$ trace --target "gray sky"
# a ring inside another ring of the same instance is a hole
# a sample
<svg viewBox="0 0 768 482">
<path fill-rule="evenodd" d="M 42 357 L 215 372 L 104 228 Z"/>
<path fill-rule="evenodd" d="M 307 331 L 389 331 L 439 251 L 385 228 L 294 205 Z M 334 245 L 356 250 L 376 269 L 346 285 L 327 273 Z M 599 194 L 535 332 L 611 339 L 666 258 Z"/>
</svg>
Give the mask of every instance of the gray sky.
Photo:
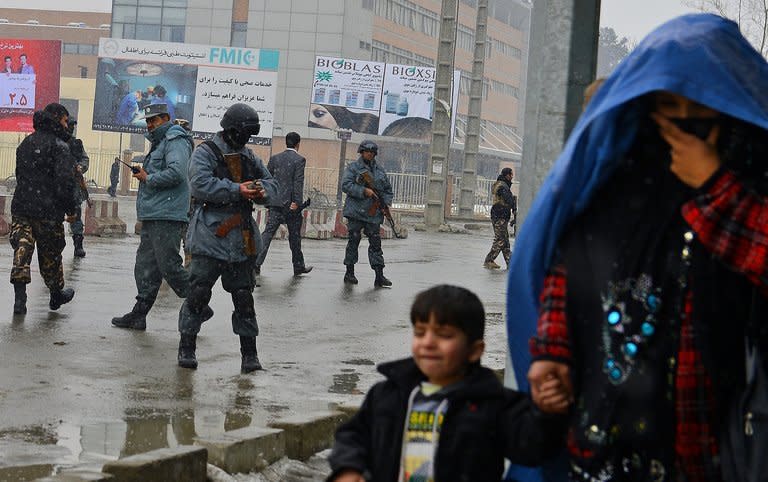
<svg viewBox="0 0 768 482">
<path fill-rule="evenodd" d="M 601 25 L 614 28 L 619 35 L 629 37 L 639 41 L 655 27 L 667 20 L 684 13 L 692 11 L 691 9 L 682 5 L 682 0 L 602 0 Z M 10 8 L 25 8 L 76 11 L 86 11 L 107 12 L 111 11 L 111 0 L 2 0 L 3 7 Z"/>
<path fill-rule="evenodd" d="M 634 40 L 639 41 L 656 27 L 668 20 L 677 16 L 696 11 L 684 5 L 681 0 L 601 0 L 601 26 L 613 28 L 619 36 L 628 37 Z"/>
</svg>

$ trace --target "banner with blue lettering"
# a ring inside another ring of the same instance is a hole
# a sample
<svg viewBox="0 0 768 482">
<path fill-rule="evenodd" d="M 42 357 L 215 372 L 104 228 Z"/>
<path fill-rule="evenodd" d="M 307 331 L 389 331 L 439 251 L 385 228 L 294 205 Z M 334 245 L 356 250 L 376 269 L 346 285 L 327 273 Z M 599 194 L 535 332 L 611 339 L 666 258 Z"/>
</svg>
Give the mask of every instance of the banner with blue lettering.
<svg viewBox="0 0 768 482">
<path fill-rule="evenodd" d="M 141 116 L 142 108 L 149 104 L 166 103 L 171 118 L 188 120 L 196 138 L 209 138 L 220 129 L 219 122 L 227 108 L 235 103 L 246 103 L 255 108 L 260 115 L 261 127 L 259 135 L 251 139 L 253 143 L 267 145 L 271 143 L 277 87 L 279 51 L 271 50 L 143 41 L 137 40 L 100 38 L 93 124 L 94 130 L 134 133 L 145 132 L 145 123 Z"/>
</svg>

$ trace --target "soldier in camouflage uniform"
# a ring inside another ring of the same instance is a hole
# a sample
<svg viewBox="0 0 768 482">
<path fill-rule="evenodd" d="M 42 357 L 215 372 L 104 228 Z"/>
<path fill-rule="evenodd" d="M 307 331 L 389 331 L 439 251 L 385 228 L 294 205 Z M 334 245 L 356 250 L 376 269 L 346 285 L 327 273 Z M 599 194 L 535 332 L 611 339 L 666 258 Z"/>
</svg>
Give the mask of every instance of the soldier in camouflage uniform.
<svg viewBox="0 0 768 482">
<path fill-rule="evenodd" d="M 26 285 L 31 282 L 30 264 L 37 244 L 40 272 L 50 292 L 49 309 L 56 310 L 74 297 L 74 290 L 64 287 L 62 252 L 66 244 L 63 223 L 65 215 L 71 220 L 75 212 L 74 181 L 75 160 L 67 143 L 69 136 L 67 129 L 68 112 L 61 104 L 51 103 L 44 110 L 35 112 L 33 118 L 34 133 L 25 138 L 16 150 L 16 175 L 17 183 L 11 206 L 12 222 L 9 239 L 14 251 L 14 256 L 10 279 L 15 291 L 14 314 L 26 314 Z"/>
<path fill-rule="evenodd" d="M 76 171 L 75 175 L 76 183 L 74 193 L 77 205 L 74 220 L 70 225 L 71 232 L 74 246 L 74 257 L 85 257 L 86 253 L 83 247 L 84 233 L 84 225 L 82 219 L 82 203 L 88 200 L 89 196 L 85 183 L 83 174 L 89 169 L 89 157 L 84 149 L 82 141 L 74 136 L 74 131 L 77 124 L 77 120 L 71 117 L 68 122 L 68 131 L 71 137 L 68 142 L 70 151 L 76 160 Z"/>
<path fill-rule="evenodd" d="M 517 213 L 517 198 L 512 194 L 510 189 L 513 177 L 513 173 L 512 169 L 507 167 L 502 170 L 495 183 L 492 188 L 494 203 L 491 210 L 491 220 L 493 225 L 494 235 L 494 240 L 490 251 L 485 259 L 484 267 L 490 269 L 498 269 L 501 267 L 494 261 L 501 252 L 508 268 L 511 254 L 508 228 L 508 224 L 515 222 Z"/>
</svg>

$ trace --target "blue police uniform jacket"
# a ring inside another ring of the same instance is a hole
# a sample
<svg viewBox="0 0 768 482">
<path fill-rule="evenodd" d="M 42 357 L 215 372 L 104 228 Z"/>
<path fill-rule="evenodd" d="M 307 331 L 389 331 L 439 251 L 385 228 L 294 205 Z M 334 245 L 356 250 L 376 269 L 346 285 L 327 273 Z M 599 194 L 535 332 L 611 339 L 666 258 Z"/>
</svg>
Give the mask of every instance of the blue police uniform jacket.
<svg viewBox="0 0 768 482">
<path fill-rule="evenodd" d="M 242 230 L 236 226 L 223 237 L 216 237 L 216 231 L 220 224 L 238 212 L 235 205 L 244 199 L 240 194 L 239 184 L 229 179 L 223 179 L 213 175 L 218 162 L 216 155 L 205 145 L 200 145 L 195 150 L 190 161 L 189 176 L 192 196 L 195 200 L 186 240 L 188 248 L 193 256 L 198 255 L 207 256 L 230 263 L 242 262 L 248 259 L 244 249 Z M 245 147 L 236 151 L 226 144 L 219 133 L 212 140 L 221 150 L 223 154 L 238 153 L 254 165 L 256 172 L 261 172 L 261 183 L 265 190 L 265 196 L 258 203 L 267 204 L 269 199 L 278 195 L 278 184 L 258 157 L 249 149 Z M 259 228 L 251 218 L 251 231 L 257 245 L 257 249 L 261 250 Z"/>
<path fill-rule="evenodd" d="M 156 220 L 188 222 L 190 192 L 187 177 L 188 164 L 193 145 L 192 136 L 185 130 L 179 126 L 167 122 L 146 135 L 152 144 L 150 151 L 144 158 L 143 167 L 148 174 L 147 181 L 140 183 L 136 202 L 137 218 L 142 221 Z"/>
<path fill-rule="evenodd" d="M 361 157 L 346 167 L 342 180 L 342 191 L 347 194 L 343 214 L 346 218 L 370 223 L 381 224 L 384 218 L 381 210 L 377 210 L 375 214 L 371 216 L 368 212 L 374 201 L 373 198 L 366 198 L 364 194 L 365 186 L 361 177 L 363 173 L 369 172 L 374 181 L 374 185 L 384 203 L 388 206 L 393 202 L 393 190 L 386 173 L 374 159 L 369 166 Z"/>
</svg>

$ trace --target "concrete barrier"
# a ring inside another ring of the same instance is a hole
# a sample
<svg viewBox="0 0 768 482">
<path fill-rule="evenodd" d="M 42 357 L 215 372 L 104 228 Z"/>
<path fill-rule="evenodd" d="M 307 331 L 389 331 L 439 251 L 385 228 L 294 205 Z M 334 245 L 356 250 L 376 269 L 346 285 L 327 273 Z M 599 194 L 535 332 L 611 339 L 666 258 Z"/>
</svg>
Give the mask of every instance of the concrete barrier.
<svg viewBox="0 0 768 482">
<path fill-rule="evenodd" d="M 37 479 L 36 482 L 93 482 L 116 481 L 113 475 L 101 472 L 88 471 L 84 470 L 74 470 L 70 471 L 64 471 L 54 476 Z"/>
<path fill-rule="evenodd" d="M 302 224 L 300 232 L 302 238 L 311 239 L 331 239 L 333 235 L 335 212 L 334 210 L 318 210 L 306 209 L 301 212 L 302 218 Z M 262 234 L 265 228 L 268 216 L 268 209 L 259 206 L 255 211 L 253 216 L 259 229 Z M 287 239 L 288 235 L 287 226 L 281 225 L 276 232 L 273 239 L 279 239 L 283 240 Z"/>
<path fill-rule="evenodd" d="M 10 466 L 0 467 L 0 482 L 7 482 L 30 481 L 42 477 L 50 476 L 53 472 L 54 468 L 52 464 L 32 464 L 34 465 L 16 466 Z"/>
<path fill-rule="evenodd" d="M 104 465 L 101 471 L 114 475 L 116 482 L 167 481 L 206 482 L 207 469 L 207 451 L 204 447 L 194 446 L 179 446 L 174 448 L 166 448 L 127 457 Z"/>
<path fill-rule="evenodd" d="M 91 203 L 85 210 L 84 231 L 86 235 L 106 236 L 111 235 L 126 234 L 126 223 L 119 218 L 118 213 L 118 201 L 113 198 L 102 199 L 94 198 Z"/>
<path fill-rule="evenodd" d="M 4 236 L 9 234 L 11 225 L 11 208 L 12 194 L 6 195 L 0 195 L 0 235 Z"/>
<path fill-rule="evenodd" d="M 205 447 L 208 451 L 208 462 L 230 473 L 248 473 L 261 470 L 285 456 L 286 439 L 284 430 L 254 427 L 247 427 L 242 429 L 226 432 L 219 436 L 195 438 L 195 444 Z"/>
<path fill-rule="evenodd" d="M 332 446 L 336 429 L 350 417 L 351 415 L 338 411 L 299 415 L 278 420 L 270 424 L 270 427 L 285 430 L 286 456 L 293 459 L 306 460 L 314 454 Z"/>
</svg>

